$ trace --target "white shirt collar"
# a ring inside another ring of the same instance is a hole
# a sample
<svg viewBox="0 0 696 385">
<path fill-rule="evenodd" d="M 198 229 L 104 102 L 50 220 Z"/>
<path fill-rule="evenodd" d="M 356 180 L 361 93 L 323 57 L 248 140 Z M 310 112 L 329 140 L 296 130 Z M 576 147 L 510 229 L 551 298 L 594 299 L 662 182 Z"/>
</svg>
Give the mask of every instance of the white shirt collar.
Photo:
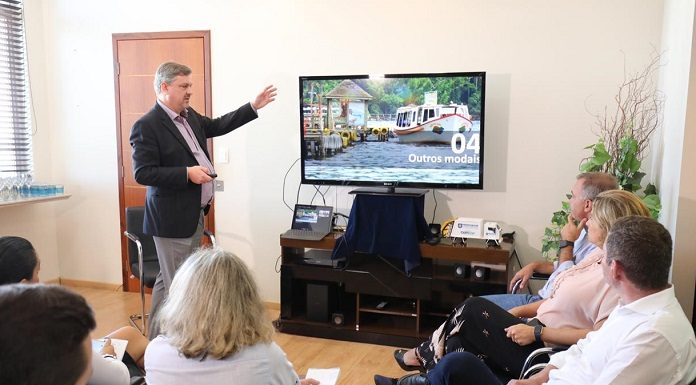
<svg viewBox="0 0 696 385">
<path fill-rule="evenodd" d="M 654 313 L 655 311 L 663 309 L 665 305 L 669 303 L 671 299 L 675 298 L 674 289 L 672 285 L 667 288 L 658 292 L 639 299 L 628 304 L 619 306 L 620 309 L 646 315 Z"/>
</svg>

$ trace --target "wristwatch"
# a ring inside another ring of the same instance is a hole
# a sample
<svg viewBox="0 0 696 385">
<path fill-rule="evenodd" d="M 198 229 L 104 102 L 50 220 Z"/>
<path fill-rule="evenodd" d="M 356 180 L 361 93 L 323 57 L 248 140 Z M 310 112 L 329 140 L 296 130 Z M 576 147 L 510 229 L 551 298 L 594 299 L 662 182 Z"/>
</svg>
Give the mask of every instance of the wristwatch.
<svg viewBox="0 0 696 385">
<path fill-rule="evenodd" d="M 562 240 L 559 242 L 558 250 L 562 249 L 566 247 L 573 247 L 574 245 L 574 241 Z"/>
<path fill-rule="evenodd" d="M 542 338 L 543 326 L 541 325 L 537 325 L 535 326 L 534 327 L 534 333 L 535 341 L 538 342 L 542 342 Z"/>
</svg>

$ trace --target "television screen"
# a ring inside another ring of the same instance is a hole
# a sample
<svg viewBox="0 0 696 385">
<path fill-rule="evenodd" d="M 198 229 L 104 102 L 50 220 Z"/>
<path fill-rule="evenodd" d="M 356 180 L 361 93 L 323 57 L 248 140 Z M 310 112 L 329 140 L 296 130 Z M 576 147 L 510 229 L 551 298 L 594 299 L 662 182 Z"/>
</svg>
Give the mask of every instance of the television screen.
<svg viewBox="0 0 696 385">
<path fill-rule="evenodd" d="M 464 72 L 458 73 L 407 74 L 339 76 L 303 76 L 299 78 L 302 184 L 316 184 L 369 186 L 454 188 L 482 189 L 483 185 L 483 150 L 484 126 L 485 72 Z"/>
</svg>

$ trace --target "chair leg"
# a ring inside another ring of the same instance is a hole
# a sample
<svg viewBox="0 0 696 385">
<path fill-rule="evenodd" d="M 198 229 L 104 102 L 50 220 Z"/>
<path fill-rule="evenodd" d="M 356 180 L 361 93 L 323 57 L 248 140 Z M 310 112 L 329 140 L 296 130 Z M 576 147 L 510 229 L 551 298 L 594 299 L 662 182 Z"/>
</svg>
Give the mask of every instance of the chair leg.
<svg viewBox="0 0 696 385">
<path fill-rule="evenodd" d="M 139 331 L 145 336 L 147 331 L 144 327 L 145 325 L 142 314 L 133 314 L 129 316 L 129 323 L 135 328 Z M 145 319 L 149 318 L 149 314 L 145 314 Z"/>
<path fill-rule="evenodd" d="M 145 297 L 144 284 L 141 276 L 140 284 L 141 306 L 141 312 L 142 328 L 141 333 L 145 336 L 147 332 L 147 324 L 146 319 L 148 318 L 148 314 L 145 313 Z"/>
</svg>

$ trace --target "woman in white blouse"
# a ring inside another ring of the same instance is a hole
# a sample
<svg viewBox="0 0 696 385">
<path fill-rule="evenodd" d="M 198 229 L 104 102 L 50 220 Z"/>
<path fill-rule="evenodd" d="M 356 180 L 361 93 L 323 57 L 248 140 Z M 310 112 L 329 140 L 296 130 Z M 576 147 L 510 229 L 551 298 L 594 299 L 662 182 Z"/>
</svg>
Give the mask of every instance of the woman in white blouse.
<svg viewBox="0 0 696 385">
<path fill-rule="evenodd" d="M 199 250 L 186 260 L 176 273 L 169 291 L 169 296 L 154 322 L 160 322 L 161 334 L 149 343 L 145 355 L 146 382 L 150 385 L 206 384 L 265 385 L 315 385 L 317 381 L 310 379 L 300 381 L 284 353 L 272 340 L 274 331 L 271 322 L 267 319 L 265 309 L 252 276 L 244 262 L 231 253 L 216 248 Z"/>
</svg>

